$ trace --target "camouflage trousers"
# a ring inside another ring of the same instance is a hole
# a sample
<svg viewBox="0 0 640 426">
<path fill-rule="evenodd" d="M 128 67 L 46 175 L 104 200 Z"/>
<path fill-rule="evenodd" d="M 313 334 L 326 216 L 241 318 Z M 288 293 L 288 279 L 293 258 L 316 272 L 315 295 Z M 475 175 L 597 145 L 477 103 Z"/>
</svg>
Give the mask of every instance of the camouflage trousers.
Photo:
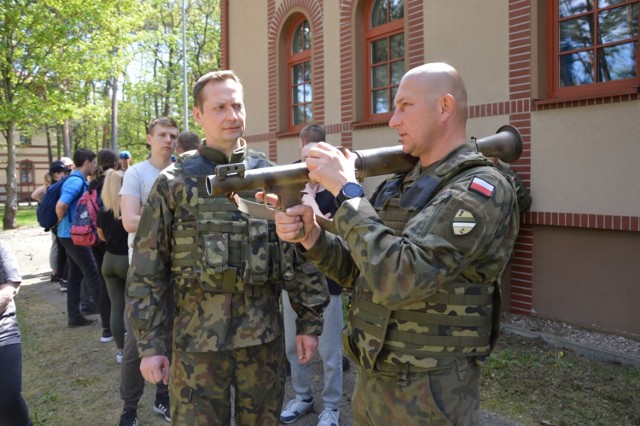
<svg viewBox="0 0 640 426">
<path fill-rule="evenodd" d="M 360 426 L 367 425 L 386 426 L 395 424 L 402 425 L 477 425 L 479 420 L 479 387 L 480 367 L 473 362 L 465 358 L 453 361 L 450 366 L 432 370 L 416 372 L 369 371 L 357 365 L 357 376 L 352 401 L 353 424 Z"/>
<path fill-rule="evenodd" d="M 231 425 L 231 414 L 233 408 L 235 424 L 239 426 L 260 425 L 278 425 L 280 412 L 284 396 L 285 365 L 283 339 L 279 338 L 271 342 L 261 345 L 227 351 L 200 353 L 187 353 L 174 351 L 169 383 L 172 425 Z M 235 390 L 235 404 L 232 408 L 231 387 Z"/>
</svg>

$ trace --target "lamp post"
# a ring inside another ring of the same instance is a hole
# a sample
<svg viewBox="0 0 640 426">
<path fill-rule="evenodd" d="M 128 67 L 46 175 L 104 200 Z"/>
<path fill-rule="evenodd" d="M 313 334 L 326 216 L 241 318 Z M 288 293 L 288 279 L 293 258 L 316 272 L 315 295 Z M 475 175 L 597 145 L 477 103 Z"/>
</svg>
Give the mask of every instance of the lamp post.
<svg viewBox="0 0 640 426">
<path fill-rule="evenodd" d="M 184 131 L 187 131 L 189 127 L 188 106 L 187 76 L 187 56 L 186 33 L 186 0 L 182 0 L 182 30 L 183 52 L 183 85 L 184 121 Z"/>
</svg>

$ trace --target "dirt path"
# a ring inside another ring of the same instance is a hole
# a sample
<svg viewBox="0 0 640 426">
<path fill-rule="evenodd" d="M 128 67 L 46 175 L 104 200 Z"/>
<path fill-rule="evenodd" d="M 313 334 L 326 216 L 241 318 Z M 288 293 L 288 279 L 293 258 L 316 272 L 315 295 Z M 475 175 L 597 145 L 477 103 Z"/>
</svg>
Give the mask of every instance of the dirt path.
<svg viewBox="0 0 640 426">
<path fill-rule="evenodd" d="M 30 408 L 32 417 L 36 425 L 67 425 L 72 424 L 96 426 L 117 424 L 122 405 L 119 395 L 120 369 L 115 360 L 115 343 L 100 343 L 101 328 L 99 324 L 89 327 L 67 328 L 66 295 L 60 292 L 57 283 L 50 282 L 49 251 L 52 238 L 39 227 L 32 227 L 0 232 L 0 238 L 8 241 L 17 256 L 23 278 L 23 283 L 17 299 L 18 313 L 23 339 L 23 394 Z M 316 406 L 315 411 L 297 421 L 296 426 L 315 426 L 322 407 L 321 393 L 323 384 L 321 361 L 317 357 L 313 364 L 312 387 Z M 138 414 L 142 424 L 164 426 L 168 424 L 151 410 L 154 390 L 148 385 L 139 406 Z M 355 372 L 353 366 L 344 376 L 343 397 L 340 407 L 341 415 L 340 424 L 345 426 L 351 425 L 350 400 L 355 379 Z M 516 424 L 487 412 L 482 412 L 480 425 L 499 425 L 512 426 Z M 286 387 L 285 402 L 296 396 L 288 378 Z"/>
</svg>

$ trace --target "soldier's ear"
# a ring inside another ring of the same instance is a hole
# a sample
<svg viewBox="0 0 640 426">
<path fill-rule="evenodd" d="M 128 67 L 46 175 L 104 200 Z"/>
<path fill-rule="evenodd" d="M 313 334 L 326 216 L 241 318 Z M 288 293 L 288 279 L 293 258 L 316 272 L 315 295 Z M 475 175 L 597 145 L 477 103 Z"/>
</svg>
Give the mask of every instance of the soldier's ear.
<svg viewBox="0 0 640 426">
<path fill-rule="evenodd" d="M 201 123 L 201 112 L 197 106 L 194 106 L 192 110 L 193 115 L 194 119 L 195 122 L 200 125 Z"/>
</svg>

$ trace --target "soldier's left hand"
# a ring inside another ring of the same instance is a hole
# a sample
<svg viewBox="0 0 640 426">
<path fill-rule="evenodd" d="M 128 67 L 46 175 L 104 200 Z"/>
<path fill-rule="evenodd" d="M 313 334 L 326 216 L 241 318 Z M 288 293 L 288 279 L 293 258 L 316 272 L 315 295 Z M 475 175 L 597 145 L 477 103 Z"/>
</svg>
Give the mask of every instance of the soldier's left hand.
<svg viewBox="0 0 640 426">
<path fill-rule="evenodd" d="M 296 335 L 297 352 L 298 360 L 300 364 L 304 364 L 310 361 L 316 353 L 318 344 L 318 335 Z"/>
<path fill-rule="evenodd" d="M 347 182 L 356 182 L 355 169 L 355 163 L 356 155 L 352 154 L 349 150 L 342 151 L 324 142 L 320 142 L 315 147 L 310 149 L 306 161 L 307 168 L 309 169 L 309 178 L 321 184 L 335 196 L 341 191 L 343 185 Z"/>
</svg>

